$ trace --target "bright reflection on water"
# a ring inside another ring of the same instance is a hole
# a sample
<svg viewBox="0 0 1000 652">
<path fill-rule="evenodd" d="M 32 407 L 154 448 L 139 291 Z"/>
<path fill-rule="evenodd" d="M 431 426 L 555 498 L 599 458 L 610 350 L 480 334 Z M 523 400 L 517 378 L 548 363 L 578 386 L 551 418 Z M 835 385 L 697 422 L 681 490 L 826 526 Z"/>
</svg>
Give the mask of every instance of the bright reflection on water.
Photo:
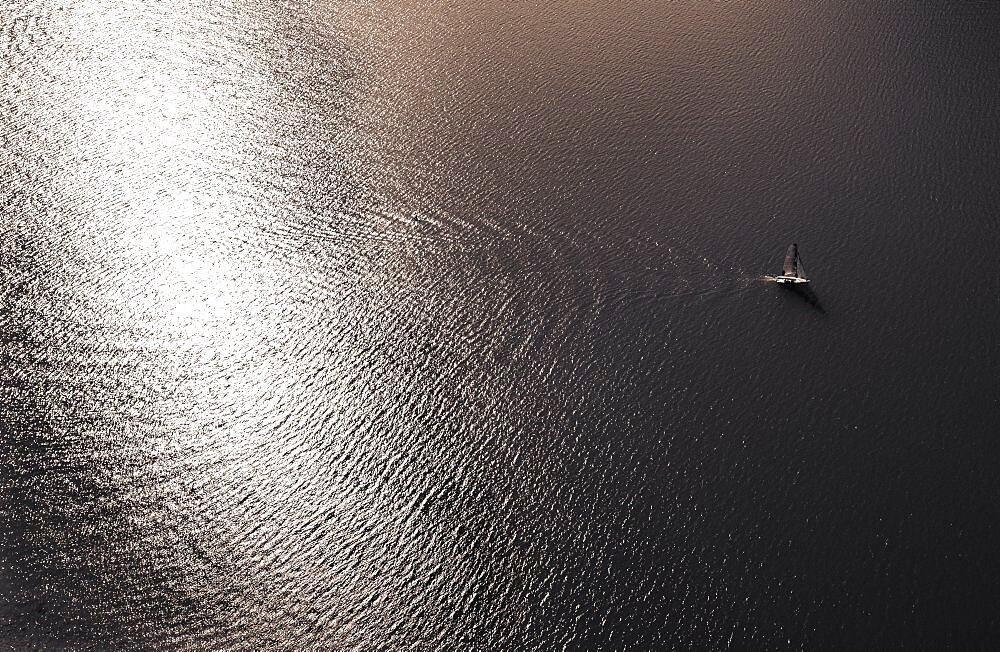
<svg viewBox="0 0 1000 652">
<path fill-rule="evenodd" d="M 12 344 L 15 404 L 24 400 L 22 421 L 8 436 L 47 441 L 38 459 L 6 459 L 21 481 L 8 486 L 30 510 L 8 542 L 20 567 L 6 569 L 22 609 L 33 616 L 11 641 L 89 644 L 140 642 L 194 645 L 200 640 L 296 646 L 297 637 L 335 625 L 333 643 L 379 640 L 348 625 L 358 613 L 377 623 L 382 605 L 403 598 L 379 578 L 400 547 L 387 545 L 388 527 L 406 522 L 384 497 L 394 450 L 373 425 L 385 384 L 396 380 L 373 350 L 380 326 L 367 294 L 392 290 L 383 280 L 364 279 L 365 251 L 352 251 L 352 270 L 340 260 L 321 260 L 291 233 L 280 232 L 284 212 L 296 209 L 275 175 L 287 170 L 288 123 L 295 95 L 275 82 L 256 46 L 269 43 L 267 16 L 233 14 L 203 6 L 88 3 L 62 10 L 23 5 L 7 27 L 17 81 L 10 147 L 18 151 L 4 225 L 14 274 L 6 325 L 24 330 Z M 423 551 L 406 563 L 414 568 L 431 563 Z M 246 19 L 249 32 L 232 31 Z"/>
<path fill-rule="evenodd" d="M 0 645 L 105 649 L 594 649 L 967 646 L 983 633 L 994 588 L 983 568 L 996 549 L 994 424 L 992 339 L 999 322 L 990 263 L 994 250 L 996 128 L 989 119 L 997 75 L 987 9 L 870 10 L 743 3 L 630 3 L 626 5 L 366 2 L 15 0 L 0 11 L 0 276 L 3 379 L 0 416 Z M 791 236 L 799 241 L 827 312 L 757 282 L 776 267 Z M 870 262 L 891 249 L 900 261 L 882 271 L 885 288 L 921 282 L 920 292 L 863 292 Z M 937 280 L 942 255 L 983 287 Z"/>
</svg>

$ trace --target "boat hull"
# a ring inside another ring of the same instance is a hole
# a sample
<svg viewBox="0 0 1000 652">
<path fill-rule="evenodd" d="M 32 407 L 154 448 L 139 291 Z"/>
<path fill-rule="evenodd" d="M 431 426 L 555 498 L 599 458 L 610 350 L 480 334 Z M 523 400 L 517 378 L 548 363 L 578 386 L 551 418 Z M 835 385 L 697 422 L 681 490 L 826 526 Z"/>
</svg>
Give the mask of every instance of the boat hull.
<svg viewBox="0 0 1000 652">
<path fill-rule="evenodd" d="M 778 276 L 774 278 L 775 282 L 783 284 L 808 284 L 810 280 L 803 278 L 799 277 L 787 276 Z"/>
</svg>

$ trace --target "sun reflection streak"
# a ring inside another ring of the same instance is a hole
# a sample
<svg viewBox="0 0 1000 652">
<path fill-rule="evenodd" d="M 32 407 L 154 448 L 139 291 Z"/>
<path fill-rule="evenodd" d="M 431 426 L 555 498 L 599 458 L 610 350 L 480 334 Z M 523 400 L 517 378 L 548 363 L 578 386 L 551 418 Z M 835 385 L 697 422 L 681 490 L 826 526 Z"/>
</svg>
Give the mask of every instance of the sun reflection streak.
<svg viewBox="0 0 1000 652">
<path fill-rule="evenodd" d="M 362 417 L 356 403 L 365 397 L 350 386 L 360 373 L 350 368 L 351 335 L 336 320 L 352 311 L 345 299 L 331 308 L 296 304 L 301 280 L 285 258 L 279 265 L 257 241 L 268 222 L 287 208 L 260 194 L 271 171 L 259 154 L 269 148 L 267 131 L 247 134 L 241 118 L 257 104 L 283 105 L 268 75 L 238 41 L 211 32 L 211 21 L 175 20 L 168 5 L 150 15 L 113 3 L 93 3 L 73 13 L 69 42 L 94 66 L 65 73 L 59 98 L 40 94 L 33 99 L 64 120 L 38 126 L 56 146 L 54 199 L 72 219 L 44 224 L 52 286 L 60 296 L 47 336 L 85 357 L 103 351 L 91 370 L 79 369 L 65 385 L 86 386 L 88 409 L 108 417 L 88 431 L 137 527 L 156 549 L 175 550 L 175 564 L 193 573 L 183 588 L 207 600 L 231 595 L 234 583 L 256 598 L 231 608 L 249 620 L 283 609 L 266 587 L 280 584 L 273 561 L 289 554 L 286 537 L 299 536 L 318 509 L 356 514 L 356 496 L 328 478 L 328 463 L 347 442 L 337 439 Z M 302 343 L 319 318 L 330 338 L 325 351 L 306 350 Z M 71 321 L 83 326 L 90 339 L 70 339 L 62 325 Z M 336 436 L 321 449 L 316 444 L 317 428 Z M 324 406 L 319 414 L 295 414 L 298 405 Z"/>
<path fill-rule="evenodd" d="M 412 197 L 411 168 L 397 164 L 387 183 L 377 149 L 366 145 L 367 118 L 352 116 L 346 129 L 326 124 L 355 97 L 331 87 L 322 66 L 269 59 L 271 43 L 252 42 L 269 27 L 268 19 L 211 21 L 213 8 L 171 2 L 140 8 L 133 3 L 89 2 L 70 10 L 61 33 L 80 68 L 52 69 L 53 82 L 33 88 L 34 133 L 44 140 L 53 177 L 48 199 L 58 213 L 34 216 L 41 267 L 51 271 L 39 330 L 57 362 L 53 376 L 56 434 L 74 438 L 127 533 L 112 550 L 129 567 L 133 559 L 175 573 L 169 588 L 201 604 L 221 605 L 225 627 L 269 629 L 267 621 L 297 622 L 304 617 L 335 624 L 349 639 L 356 622 L 391 622 L 397 605 L 427 599 L 406 582 L 414 565 L 437 565 L 418 537 L 404 537 L 420 513 L 421 464 L 410 458 L 423 409 L 415 356 L 392 322 L 413 308 L 407 275 L 441 228 L 427 216 L 449 217 L 432 199 Z M 279 74 L 282 65 L 317 76 L 314 96 Z M 317 615 L 307 604 L 312 596 L 324 596 L 325 613 Z M 326 26 L 313 26 L 320 38 L 311 56 L 323 53 Z M 147 577 L 135 581 L 156 587 L 164 583 Z M 251 23 L 246 33 L 222 28 Z"/>
</svg>

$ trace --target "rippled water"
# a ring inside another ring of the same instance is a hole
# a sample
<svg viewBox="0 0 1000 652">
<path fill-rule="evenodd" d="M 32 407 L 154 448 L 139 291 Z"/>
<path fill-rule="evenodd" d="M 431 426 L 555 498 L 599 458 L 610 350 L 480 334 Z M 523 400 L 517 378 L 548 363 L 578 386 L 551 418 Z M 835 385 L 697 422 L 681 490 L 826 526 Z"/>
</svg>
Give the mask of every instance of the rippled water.
<svg viewBox="0 0 1000 652">
<path fill-rule="evenodd" d="M 978 646 L 996 638 L 998 519 L 998 211 L 1000 18 L 992 2 L 874 8 L 760 3 L 482 3 L 67 0 L 12 0 L 0 12 L 0 353 L 0 643 L 13 647 L 152 649 L 586 649 Z M 763 282 L 791 240 L 798 241 L 816 292 L 805 298 Z"/>
</svg>

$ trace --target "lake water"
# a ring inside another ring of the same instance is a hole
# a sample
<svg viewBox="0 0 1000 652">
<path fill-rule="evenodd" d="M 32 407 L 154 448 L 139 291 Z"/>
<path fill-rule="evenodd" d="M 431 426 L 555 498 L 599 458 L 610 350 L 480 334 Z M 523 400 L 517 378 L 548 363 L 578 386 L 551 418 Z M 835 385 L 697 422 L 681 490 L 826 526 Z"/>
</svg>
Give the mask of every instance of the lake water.
<svg viewBox="0 0 1000 652">
<path fill-rule="evenodd" d="M 994 2 L 882 4 L 733 2 L 536 3 L 208 0 L 7 0 L 0 18 L 0 645 L 17 648 L 465 650 L 986 647 L 1000 635 L 1000 484 L 999 115 L 1000 11 Z M 814 291 L 805 297 L 764 281 L 797 241 Z"/>
</svg>

